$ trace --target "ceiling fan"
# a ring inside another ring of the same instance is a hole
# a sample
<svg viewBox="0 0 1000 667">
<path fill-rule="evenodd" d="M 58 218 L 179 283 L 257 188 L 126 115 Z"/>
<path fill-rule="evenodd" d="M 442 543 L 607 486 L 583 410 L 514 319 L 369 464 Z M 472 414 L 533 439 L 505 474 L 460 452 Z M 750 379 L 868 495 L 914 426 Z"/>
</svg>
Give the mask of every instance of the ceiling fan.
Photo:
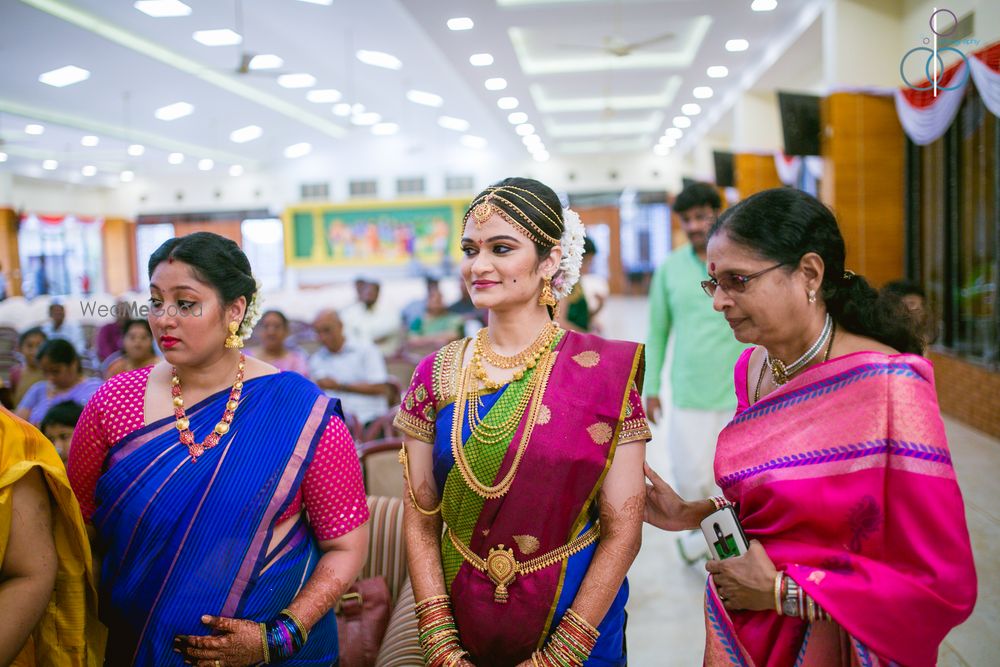
<svg viewBox="0 0 1000 667">
<path fill-rule="evenodd" d="M 601 46 L 568 44 L 556 44 L 558 48 L 566 49 L 600 51 L 618 57 L 626 57 L 638 50 L 673 39 L 676 35 L 672 32 L 667 32 L 648 39 L 633 42 L 629 42 L 617 35 L 610 35 L 603 37 Z"/>
</svg>

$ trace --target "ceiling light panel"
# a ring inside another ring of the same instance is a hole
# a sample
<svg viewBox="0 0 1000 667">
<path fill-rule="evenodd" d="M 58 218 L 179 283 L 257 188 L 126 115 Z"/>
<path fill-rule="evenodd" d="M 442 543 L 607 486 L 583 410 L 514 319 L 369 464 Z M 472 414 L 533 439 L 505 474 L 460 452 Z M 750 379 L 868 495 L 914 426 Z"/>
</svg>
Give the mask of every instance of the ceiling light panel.
<svg viewBox="0 0 1000 667">
<path fill-rule="evenodd" d="M 229 167 L 228 174 L 233 177 L 237 177 L 241 176 L 244 172 L 244 166 L 237 164 Z"/>
<path fill-rule="evenodd" d="M 541 144 L 542 142 L 541 138 L 535 134 L 532 134 L 522 137 L 522 142 L 525 146 L 532 147 L 530 146 Z"/>
<path fill-rule="evenodd" d="M 143 155 L 145 151 L 145 147 L 140 144 L 131 144 L 127 150 L 128 155 L 135 157 Z"/>
<path fill-rule="evenodd" d="M 695 87 L 692 93 L 695 98 L 700 99 L 708 99 L 712 97 L 714 93 L 713 89 L 707 86 Z"/>
<path fill-rule="evenodd" d="M 178 165 L 183 163 L 185 158 L 184 154 L 178 152 L 174 152 L 169 154 L 167 158 L 168 163 L 172 165 Z"/>
<path fill-rule="evenodd" d="M 197 166 L 199 170 L 204 171 L 211 171 L 214 167 L 214 161 L 208 158 L 204 158 L 199 160 Z"/>
<path fill-rule="evenodd" d="M 515 130 L 517 134 L 521 136 L 525 136 L 533 134 L 535 131 L 534 125 L 526 123 L 516 126 Z"/>
<path fill-rule="evenodd" d="M 453 31 L 460 31 L 469 30 L 474 27 L 474 23 L 472 19 L 467 17 L 455 17 L 457 18 L 452 18 L 447 21 L 447 27 Z"/>
<path fill-rule="evenodd" d="M 329 6 L 333 4 L 333 0 L 299 0 L 306 3 L 324 6 Z"/>
<path fill-rule="evenodd" d="M 513 97 L 501 97 L 497 102 L 498 108 L 505 110 L 511 110 L 515 109 L 519 106 L 519 102 L 517 98 Z"/>
<path fill-rule="evenodd" d="M 746 51 L 749 46 L 749 42 L 744 39 L 731 39 L 726 42 L 725 49 L 730 52 L 739 52 Z"/>
<path fill-rule="evenodd" d="M 444 128 L 460 132 L 464 132 L 468 130 L 471 124 L 466 120 L 449 116 L 441 116 L 438 120 L 438 125 Z"/>
<path fill-rule="evenodd" d="M 98 146 L 100 141 L 98 137 L 94 135 L 86 135 L 81 138 L 81 145 L 85 147 L 94 147 Z"/>
<path fill-rule="evenodd" d="M 47 159 L 42 162 L 42 168 L 48 171 L 52 171 L 58 168 L 59 164 L 57 160 L 51 159 Z"/>
<path fill-rule="evenodd" d="M 332 108 L 332 112 L 336 115 L 342 117 L 347 117 L 351 115 L 352 111 L 351 104 L 347 103 L 338 103 Z"/>
<path fill-rule="evenodd" d="M 277 82 L 280 86 L 291 89 L 309 88 L 316 84 L 316 78 L 308 73 L 293 73 L 281 75 L 277 78 Z"/>
<path fill-rule="evenodd" d="M 40 124 L 33 124 L 35 123 L 26 125 L 24 130 L 25 134 L 36 136 L 42 135 L 45 131 L 45 127 Z"/>
<path fill-rule="evenodd" d="M 55 87 L 60 88 L 64 87 L 87 80 L 90 76 L 90 71 L 74 65 L 68 65 L 63 67 L 43 73 L 38 78 L 39 82 Z"/>
<path fill-rule="evenodd" d="M 334 103 L 339 102 L 342 98 L 342 93 L 335 89 L 317 89 L 308 91 L 306 95 L 307 100 L 314 103 Z"/>
<path fill-rule="evenodd" d="M 246 143 L 259 138 L 262 134 L 262 128 L 255 125 L 251 125 L 233 131 L 230 135 L 230 140 L 235 143 Z"/>
<path fill-rule="evenodd" d="M 675 127 L 671 127 L 665 131 L 664 136 L 671 139 L 678 140 L 683 137 L 683 130 Z"/>
<path fill-rule="evenodd" d="M 701 110 L 700 105 L 693 103 L 687 103 L 689 104 L 684 104 L 681 108 L 682 113 L 688 116 L 692 116 L 700 114 Z"/>
<path fill-rule="evenodd" d="M 153 18 L 169 18 L 186 16 L 191 14 L 191 7 L 178 0 L 139 0 L 133 3 L 133 7 L 137 10 Z"/>
<path fill-rule="evenodd" d="M 373 135 L 382 136 L 386 136 L 395 134 L 399 131 L 399 127 L 398 123 L 386 122 L 384 123 L 378 123 L 372 126 L 371 130 Z"/>
<path fill-rule="evenodd" d="M 221 46 L 230 46 L 242 43 L 242 36 L 232 30 L 227 28 L 222 29 L 202 30 L 194 32 L 192 36 L 194 40 L 206 46 L 214 47 Z"/>
<path fill-rule="evenodd" d="M 3 152 L 0 152 L 0 162 L 6 162 L 8 159 L 8 154 Z"/>
<path fill-rule="evenodd" d="M 431 107 L 441 107 L 443 104 L 443 98 L 436 94 L 424 91 L 416 90 L 409 90 L 406 94 L 407 99 L 412 102 L 418 104 Z"/>
<path fill-rule="evenodd" d="M 132 182 L 135 176 L 134 172 L 130 170 L 125 170 L 120 173 L 120 178 L 121 182 L 125 183 Z"/>
<path fill-rule="evenodd" d="M 488 53 L 478 53 L 472 55 L 469 60 L 470 64 L 477 67 L 482 67 L 492 65 L 494 62 L 494 57 Z"/>
<path fill-rule="evenodd" d="M 777 0 L 753 0 L 751 6 L 751 10 L 758 12 L 765 12 L 774 10 L 777 6 Z"/>
<path fill-rule="evenodd" d="M 260 54 L 252 57 L 248 65 L 249 70 L 265 70 L 278 69 L 284 65 L 284 60 L 280 57 L 274 54 Z"/>
<path fill-rule="evenodd" d="M 172 121 L 189 115 L 193 113 L 194 107 L 190 103 L 184 102 L 178 102 L 160 108 L 155 111 L 154 115 L 157 119 L 165 121 Z"/>
<path fill-rule="evenodd" d="M 360 126 L 369 126 L 377 124 L 381 121 L 381 115 L 375 112 L 366 112 L 355 114 L 351 117 L 351 123 Z"/>
<path fill-rule="evenodd" d="M 527 114 L 523 112 L 514 112 L 508 115 L 508 122 L 512 124 L 517 125 L 527 122 L 528 118 Z"/>
<path fill-rule="evenodd" d="M 728 68 L 724 66 L 712 66 L 707 69 L 707 75 L 711 78 L 725 78 L 728 74 Z"/>
<path fill-rule="evenodd" d="M 493 78 L 485 80 L 485 89 L 493 91 L 505 90 L 507 86 L 507 82 L 504 78 L 497 77 Z"/>
<path fill-rule="evenodd" d="M 398 70 L 402 68 L 402 62 L 396 57 L 390 54 L 384 52 L 368 50 L 357 50 L 356 55 L 357 59 L 361 62 L 369 65 L 394 70 Z"/>
<path fill-rule="evenodd" d="M 485 148 L 487 146 L 487 142 L 485 138 L 472 135 L 463 135 L 460 140 L 463 145 L 467 147 L 479 149 Z"/>
<path fill-rule="evenodd" d="M 288 146 L 284 151 L 284 157 L 291 159 L 298 158 L 306 155 L 310 153 L 312 149 L 312 145 L 306 142 L 302 142 Z"/>
<path fill-rule="evenodd" d="M 673 118 L 673 125 L 678 128 L 685 129 L 691 126 L 691 119 L 686 116 L 678 116 Z"/>
<path fill-rule="evenodd" d="M 85 165 L 81 170 L 81 174 L 87 177 L 91 177 L 97 174 L 97 168 L 92 165 Z"/>
</svg>

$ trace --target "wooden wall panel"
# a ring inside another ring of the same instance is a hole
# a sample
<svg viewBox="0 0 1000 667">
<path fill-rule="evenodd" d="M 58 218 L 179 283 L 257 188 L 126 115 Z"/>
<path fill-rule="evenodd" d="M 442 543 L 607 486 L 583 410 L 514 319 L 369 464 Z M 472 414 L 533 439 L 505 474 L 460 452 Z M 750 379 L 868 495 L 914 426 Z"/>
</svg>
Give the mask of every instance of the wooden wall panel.
<svg viewBox="0 0 1000 667">
<path fill-rule="evenodd" d="M 0 263 L 7 287 L 7 296 L 17 296 L 22 295 L 18 240 L 17 231 L 18 227 L 17 214 L 14 210 L 7 208 L 0 208 Z"/>
<path fill-rule="evenodd" d="M 105 289 L 110 294 L 118 295 L 138 288 L 137 270 L 145 270 L 136 266 L 136 225 L 128 220 L 117 218 L 109 218 L 104 220 L 102 231 L 103 241 L 103 254 Z"/>
<path fill-rule="evenodd" d="M 584 225 L 596 225 L 603 224 L 609 227 L 610 244 L 609 253 L 608 276 L 610 294 L 621 294 L 625 292 L 626 284 L 621 256 L 621 234 L 619 210 L 617 206 L 598 206 L 596 207 L 576 209 Z"/>
<path fill-rule="evenodd" d="M 1000 374 L 978 365 L 965 361 L 954 355 L 943 351 L 933 351 L 928 356 L 934 365 L 935 383 L 940 407 L 943 412 L 987 433 L 996 438 L 1000 438 Z"/>
<path fill-rule="evenodd" d="M 905 140 L 892 97 L 853 93 L 834 93 L 824 100 L 822 118 L 823 125 L 822 152 L 825 162 L 822 197 L 835 211 L 847 246 L 847 267 L 865 276 L 876 286 L 904 275 L 904 174 Z"/>
<path fill-rule="evenodd" d="M 766 155 L 738 153 L 734 155 L 734 181 L 741 200 L 761 191 L 782 186 L 774 161 L 774 155 Z"/>
</svg>

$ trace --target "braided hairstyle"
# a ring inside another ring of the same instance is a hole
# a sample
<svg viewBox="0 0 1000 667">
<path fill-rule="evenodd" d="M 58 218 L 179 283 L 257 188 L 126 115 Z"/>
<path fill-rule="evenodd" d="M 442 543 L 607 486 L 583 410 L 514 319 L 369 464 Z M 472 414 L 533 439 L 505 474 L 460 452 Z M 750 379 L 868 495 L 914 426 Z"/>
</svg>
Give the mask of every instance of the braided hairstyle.
<svg viewBox="0 0 1000 667">
<path fill-rule="evenodd" d="M 473 200 L 473 203 L 488 194 L 491 189 L 505 187 L 520 189 L 514 191 L 525 197 L 510 196 L 512 203 L 536 225 L 549 236 L 558 239 L 562 237 L 565 228 L 563 221 L 562 205 L 556 193 L 548 186 L 534 179 L 517 177 L 509 177 L 495 183 L 477 195 Z M 490 201 L 493 205 L 503 210 L 509 218 L 521 227 L 525 226 L 520 216 L 503 197 L 495 197 Z M 533 239 L 539 262 L 547 258 L 553 246 Z M 549 214 L 554 213 L 558 218 L 558 225 L 554 224 L 549 215 L 544 215 L 537 210 L 536 205 Z M 519 192 L 526 189 L 528 193 Z M 534 236 L 534 231 L 528 230 Z"/>
<path fill-rule="evenodd" d="M 257 289 L 249 261 L 237 244 L 232 240 L 210 232 L 196 232 L 189 235 L 170 239 L 164 242 L 151 256 L 148 263 L 148 273 L 151 278 L 156 267 L 164 261 L 173 260 L 181 261 L 190 266 L 199 280 L 212 286 L 219 296 L 224 305 L 229 305 L 241 296 L 245 297 L 247 302 L 247 311 Z"/>
<path fill-rule="evenodd" d="M 792 188 L 776 188 L 757 193 L 725 211 L 713 225 L 709 237 L 724 231 L 733 241 L 753 250 L 767 259 L 794 267 L 806 253 L 814 252 L 822 258 L 825 266 L 821 290 L 828 312 L 838 325 L 854 334 L 871 338 L 902 352 L 920 354 L 924 346 L 915 329 L 912 318 L 908 317 L 898 300 L 879 294 L 864 277 L 845 271 L 845 244 L 833 213 L 813 196 Z"/>
</svg>

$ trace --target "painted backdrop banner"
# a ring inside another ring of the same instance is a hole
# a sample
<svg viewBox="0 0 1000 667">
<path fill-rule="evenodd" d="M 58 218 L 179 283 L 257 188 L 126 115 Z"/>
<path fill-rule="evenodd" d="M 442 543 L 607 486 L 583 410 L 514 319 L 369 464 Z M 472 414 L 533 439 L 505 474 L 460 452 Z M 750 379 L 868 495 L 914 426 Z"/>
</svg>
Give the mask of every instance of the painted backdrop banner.
<svg viewBox="0 0 1000 667">
<path fill-rule="evenodd" d="M 289 267 L 325 266 L 356 266 L 371 265 L 398 266 L 410 264 L 437 266 L 458 257 L 457 241 L 467 200 L 436 200 L 335 205 L 300 205 L 289 207 L 284 214 L 286 258 Z"/>
</svg>

